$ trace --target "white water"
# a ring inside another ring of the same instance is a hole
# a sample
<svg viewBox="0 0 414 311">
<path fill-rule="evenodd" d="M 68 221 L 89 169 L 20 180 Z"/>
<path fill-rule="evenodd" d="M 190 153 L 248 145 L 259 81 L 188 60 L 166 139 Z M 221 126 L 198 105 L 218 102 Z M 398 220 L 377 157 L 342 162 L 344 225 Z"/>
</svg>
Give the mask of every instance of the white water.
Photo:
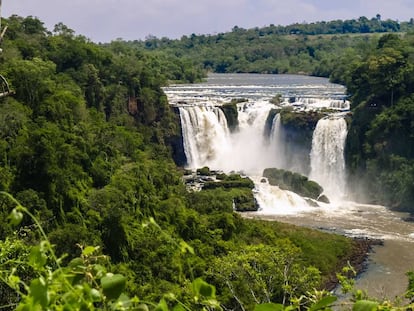
<svg viewBox="0 0 414 311">
<path fill-rule="evenodd" d="M 342 200 L 346 193 L 345 168 L 344 151 L 347 133 L 347 124 L 343 118 L 332 117 L 319 120 L 313 134 L 312 147 L 310 158 L 311 160 L 311 170 L 309 178 L 318 182 L 324 189 L 324 193 L 332 200 Z"/>
<path fill-rule="evenodd" d="M 220 154 L 226 146 L 229 136 L 229 132 L 226 119 L 222 110 L 217 107 L 211 106 L 194 106 L 190 107 L 183 107 L 179 108 L 181 119 L 182 130 L 184 145 L 184 149 L 187 159 L 189 168 L 198 168 L 204 166 L 216 167 L 221 161 Z"/>
<path fill-rule="evenodd" d="M 334 118 L 327 118 L 319 121 L 315 130 L 311 150 L 303 146 L 296 146 L 290 141 L 283 128 L 279 114 L 274 115 L 273 120 L 268 120 L 270 111 L 277 107 L 269 102 L 271 92 L 276 90 L 281 93 L 286 92 L 286 98 L 281 105 L 287 105 L 287 97 L 291 106 L 298 110 L 312 107 L 316 109 L 320 107 L 326 108 L 334 103 L 342 109 L 350 103 L 338 98 L 340 93 L 332 84 L 325 84 L 326 80 L 311 80 L 307 77 L 281 76 L 247 76 L 247 81 L 240 80 L 240 75 L 230 75 L 230 83 L 221 85 L 210 82 L 204 85 L 188 86 L 177 86 L 165 90 L 169 98 L 177 103 L 180 112 L 184 150 L 187 158 L 187 168 L 194 169 L 206 166 L 214 170 L 242 172 L 256 181 L 256 198 L 261 207 L 261 213 L 283 213 L 280 208 L 286 213 L 291 214 L 295 211 L 310 209 L 308 203 L 298 195 L 286 192 L 262 182 L 261 174 L 265 168 L 275 167 L 306 174 L 310 172 L 310 177 L 324 187 L 326 195 L 334 201 L 343 197 L 345 193 L 345 168 L 343 152 L 347 132 L 346 123 L 342 116 L 336 113 Z M 229 131 L 225 117 L 219 106 L 236 98 L 245 98 L 244 102 L 237 104 L 238 112 L 238 129 L 234 132 Z M 266 134 L 266 122 L 271 123 L 270 132 Z M 214 79 L 220 80 L 228 75 L 215 75 Z M 283 88 L 273 84 L 272 79 L 279 82 Z M 255 86 L 251 84 L 252 80 L 259 80 L 259 84 Z M 298 103 L 304 105 L 298 108 Z"/>
<path fill-rule="evenodd" d="M 249 217 L 259 217 L 267 219 L 274 219 L 299 225 L 322 229 L 349 236 L 359 236 L 383 239 L 385 244 L 370 256 L 369 270 L 358 281 L 358 285 L 368 290 L 370 295 L 381 297 L 386 296 L 391 298 L 405 290 L 405 272 L 414 268 L 414 263 L 409 259 L 414 258 L 414 224 L 402 221 L 403 214 L 394 213 L 381 206 L 366 205 L 342 200 L 346 194 L 343 152 L 346 133 L 346 121 L 335 113 L 335 118 L 320 120 L 314 132 L 312 147 L 306 154 L 300 154 L 303 150 L 292 149 L 280 123 L 280 118 L 276 115 L 272 123 L 269 137 L 264 136 L 265 123 L 269 112 L 274 106 L 268 102 L 275 94 L 282 94 L 285 98 L 281 106 L 291 105 L 300 110 L 314 109 L 336 105 L 339 111 L 348 108 L 350 104 L 342 99 L 344 90 L 321 79 L 306 77 L 261 75 L 213 75 L 206 84 L 175 86 L 165 89 L 170 102 L 174 104 L 187 102 L 179 107 L 183 131 L 183 139 L 189 167 L 196 168 L 204 166 L 225 171 L 243 171 L 255 181 L 255 197 L 261 208 L 258 212 L 248 213 Z M 312 207 L 301 197 L 294 193 L 282 190 L 263 181 L 261 174 L 264 168 L 275 167 L 290 169 L 307 173 L 302 167 L 306 164 L 299 161 L 309 155 L 309 164 L 310 178 L 315 180 L 323 186 L 332 203 L 328 204 L 319 203 L 319 207 Z M 239 131 L 235 133 L 229 132 L 218 107 L 234 98 L 246 98 L 248 102 L 239 104 Z M 402 256 L 395 256 L 393 252 L 399 252 Z M 294 101 L 285 99 L 294 97 Z"/>
<path fill-rule="evenodd" d="M 273 167 L 299 171 L 292 160 L 298 155 L 287 150 L 279 113 L 274 116 L 270 132 L 270 137 L 265 137 L 265 124 L 272 106 L 267 103 L 258 102 L 256 103 L 241 103 L 238 107 L 238 130 L 232 134 L 229 130 L 225 116 L 220 107 L 208 106 L 191 106 L 179 107 L 181 122 L 184 148 L 187 159 L 187 168 L 195 169 L 205 166 L 215 170 L 242 172 L 251 176 L 260 176 L 265 168 Z M 346 121 L 341 117 L 322 119 L 318 122 L 313 136 L 312 147 L 310 154 L 311 172 L 309 178 L 319 183 L 324 189 L 324 194 L 335 200 L 342 199 L 346 192 L 345 187 L 345 164 L 343 155 L 347 130 Z M 269 204 L 265 203 L 262 208 L 267 208 Z M 261 183 L 256 183 L 258 188 L 262 187 Z M 275 196 L 277 202 L 280 196 Z M 303 201 L 296 203 L 302 205 Z"/>
<path fill-rule="evenodd" d="M 271 129 L 270 133 L 269 144 L 269 149 L 272 154 L 274 154 L 275 162 L 275 166 L 279 168 L 283 168 L 287 167 L 286 154 L 285 145 L 285 141 L 283 133 L 283 129 L 282 127 L 280 114 L 278 112 L 275 116 L 273 120 Z"/>
<path fill-rule="evenodd" d="M 239 130 L 233 134 L 229 132 L 226 119 L 221 109 L 217 107 L 194 106 L 180 107 L 181 122 L 182 126 L 184 148 L 187 158 L 187 164 L 188 168 L 195 169 L 206 165 L 212 169 L 228 172 L 233 171 L 241 171 L 251 174 L 261 174 L 264 168 L 275 164 L 276 160 L 268 151 L 267 143 L 263 135 L 266 119 L 271 108 L 271 106 L 259 103 L 255 104 L 239 104 Z"/>
</svg>

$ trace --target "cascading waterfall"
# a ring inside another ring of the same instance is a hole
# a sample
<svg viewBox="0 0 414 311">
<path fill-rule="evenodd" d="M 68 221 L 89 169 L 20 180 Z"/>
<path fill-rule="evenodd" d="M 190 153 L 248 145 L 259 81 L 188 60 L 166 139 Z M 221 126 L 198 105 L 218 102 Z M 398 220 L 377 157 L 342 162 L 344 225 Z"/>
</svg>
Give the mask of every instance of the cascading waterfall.
<svg viewBox="0 0 414 311">
<path fill-rule="evenodd" d="M 240 104 L 238 111 L 238 119 L 239 123 L 238 130 L 233 133 L 229 132 L 225 115 L 219 107 L 187 106 L 183 107 L 179 107 L 183 136 L 183 140 L 184 148 L 187 159 L 187 166 L 192 169 L 207 166 L 212 169 L 221 170 L 225 172 L 236 171 L 260 175 L 265 167 L 275 167 L 275 156 L 269 153 L 268 148 L 268 144 L 263 136 L 266 120 L 271 107 L 268 105 L 261 105 L 260 103 L 255 105 L 247 104 Z"/>
<path fill-rule="evenodd" d="M 273 121 L 268 118 L 275 106 L 269 103 L 269 99 L 281 89 L 272 85 L 234 85 L 206 84 L 205 89 L 197 87 L 196 96 L 192 87 L 174 87 L 169 90 L 169 99 L 178 106 L 181 118 L 182 132 L 184 149 L 187 159 L 187 167 L 191 169 L 207 166 L 211 169 L 223 171 L 227 173 L 234 171 L 246 174 L 255 180 L 258 202 L 261 195 L 267 192 L 273 195 L 262 197 L 263 204 L 273 208 L 284 205 L 309 207 L 306 203 L 293 195 L 278 191 L 262 181 L 261 175 L 265 168 L 274 167 L 293 171 L 309 176 L 323 186 L 326 194 L 331 201 L 345 194 L 345 181 L 343 152 L 347 126 L 342 118 L 320 120 L 313 136 L 312 147 L 299 139 L 300 133 L 282 126 L 280 114 L 274 114 Z M 295 102 L 291 101 L 292 95 L 286 96 L 281 106 L 290 105 L 295 110 L 304 111 L 331 107 L 338 110 L 346 110 L 350 103 L 336 95 L 340 92 L 331 85 L 318 89 L 322 97 L 314 96 L 314 87 L 308 84 L 307 78 L 305 84 L 299 87 L 294 84 L 287 86 L 288 92 L 295 92 Z M 238 124 L 236 131 L 229 131 L 224 113 L 220 106 L 236 98 L 247 99 L 237 104 Z M 333 97 L 327 96 L 332 86 Z M 238 83 L 238 78 L 230 83 Z M 283 196 L 285 204 L 281 202 Z M 274 197 L 274 204 L 270 203 Z"/>
<path fill-rule="evenodd" d="M 220 159 L 220 155 L 228 144 L 229 136 L 229 132 L 226 119 L 224 114 L 220 108 L 211 106 L 193 106 L 189 107 L 179 107 L 180 113 L 184 148 L 187 159 L 187 164 L 189 168 L 197 168 L 203 166 L 208 166 L 215 167 Z"/>
<path fill-rule="evenodd" d="M 230 151 L 227 155 L 230 160 L 232 165 L 225 168 L 226 171 L 232 170 L 239 171 L 255 175 L 260 175 L 265 167 L 271 166 L 275 166 L 275 159 L 268 151 L 268 141 L 264 136 L 264 132 L 267 118 L 271 107 L 266 103 L 257 102 L 259 103 L 240 104 L 238 108 L 238 120 L 239 122 L 238 131 L 232 135 L 231 146 Z"/>
<path fill-rule="evenodd" d="M 189 109 L 185 109 L 181 107 L 179 109 L 182 131 L 184 152 L 186 156 L 188 165 L 190 166 L 199 166 L 196 162 L 197 157 L 196 148 L 197 148 L 195 140 L 191 138 L 195 137 L 191 118 Z"/>
<path fill-rule="evenodd" d="M 282 129 L 281 118 L 280 113 L 278 113 L 274 116 L 270 133 L 270 145 L 269 147 L 272 154 L 274 153 L 276 166 L 278 168 L 286 168 L 285 153 L 285 144 Z"/>
<path fill-rule="evenodd" d="M 193 169 L 205 166 L 226 172 L 234 171 L 243 172 L 252 176 L 261 176 L 262 171 L 268 167 L 274 167 L 286 169 L 292 169 L 287 164 L 287 159 L 292 160 L 297 155 L 289 153 L 286 148 L 279 113 L 274 116 L 270 133 L 268 140 L 263 136 L 265 125 L 270 109 L 269 105 L 263 105 L 257 104 L 240 104 L 238 111 L 239 129 L 234 133 L 230 133 L 224 113 L 219 107 L 209 106 L 187 106 L 179 108 L 183 133 L 184 148 L 187 159 L 188 167 Z M 334 201 L 344 197 L 346 193 L 344 148 L 347 131 L 347 126 L 345 120 L 339 117 L 320 119 L 313 134 L 312 147 L 310 154 L 310 174 L 309 178 L 321 184 L 328 198 Z"/>
<path fill-rule="evenodd" d="M 334 118 L 326 118 L 319 120 L 313 134 L 312 144 L 312 148 L 310 156 L 311 160 L 311 172 L 309 178 L 316 181 L 324 188 L 324 192 L 330 200 L 337 200 L 343 198 L 346 194 L 345 169 L 344 152 L 345 142 L 347 134 L 347 125 L 344 118 L 336 117 Z"/>
</svg>

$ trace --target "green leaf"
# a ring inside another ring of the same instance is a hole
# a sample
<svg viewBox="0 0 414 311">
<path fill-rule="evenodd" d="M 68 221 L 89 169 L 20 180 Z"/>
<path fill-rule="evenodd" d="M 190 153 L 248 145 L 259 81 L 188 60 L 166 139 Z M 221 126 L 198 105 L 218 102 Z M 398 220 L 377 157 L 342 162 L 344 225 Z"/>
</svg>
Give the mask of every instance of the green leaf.
<svg viewBox="0 0 414 311">
<path fill-rule="evenodd" d="M 312 305 L 309 309 L 309 311 L 313 311 L 320 310 L 324 309 L 328 307 L 337 300 L 337 297 L 333 296 L 328 296 L 323 298 L 316 303 Z"/>
<path fill-rule="evenodd" d="M 262 304 L 256 305 L 254 310 L 257 311 L 282 311 L 284 310 L 284 306 L 282 304 L 268 303 L 264 303 L 266 304 Z"/>
<path fill-rule="evenodd" d="M 166 299 L 161 299 L 161 300 L 157 306 L 154 311 L 168 311 L 169 309 L 167 304 L 165 300 Z"/>
<path fill-rule="evenodd" d="M 46 310 L 49 303 L 48 287 L 44 279 L 43 278 L 39 278 L 33 280 L 30 285 L 30 295 L 31 297 L 32 295 L 34 304 L 40 304 L 42 307 L 42 309 Z"/>
<path fill-rule="evenodd" d="M 145 304 L 139 304 L 136 308 L 137 311 L 149 311 L 149 309 L 147 305 Z"/>
<path fill-rule="evenodd" d="M 186 309 L 180 304 L 178 304 L 174 306 L 173 311 L 186 311 Z"/>
<path fill-rule="evenodd" d="M 72 259 L 68 265 L 68 267 L 72 269 L 75 272 L 84 272 L 85 268 L 84 261 L 82 258 L 77 257 L 77 258 Z"/>
<path fill-rule="evenodd" d="M 11 225 L 16 226 L 20 224 L 23 218 L 23 213 L 17 210 L 19 209 L 16 208 L 15 207 L 9 215 L 8 218 L 10 222 Z"/>
<path fill-rule="evenodd" d="M 29 264 L 33 267 L 37 269 L 44 267 L 47 261 L 47 257 L 44 251 L 42 251 L 42 247 L 40 246 L 33 246 L 31 249 L 29 257 Z"/>
<path fill-rule="evenodd" d="M 193 281 L 193 291 L 196 296 L 202 296 L 206 298 L 215 298 L 215 292 L 216 290 L 214 286 L 209 284 L 202 279 L 200 278 L 198 278 Z"/>
<path fill-rule="evenodd" d="M 184 241 L 180 241 L 180 247 L 181 253 L 186 254 L 184 253 L 188 253 L 187 252 L 194 255 L 194 250 L 189 244 Z"/>
<path fill-rule="evenodd" d="M 20 277 L 13 275 L 13 274 L 8 277 L 8 281 L 7 283 L 11 288 L 19 290 L 17 289 L 19 289 Z"/>
<path fill-rule="evenodd" d="M 116 306 L 117 306 L 116 310 L 130 310 L 131 308 L 131 299 L 126 294 L 122 293 L 116 302 Z"/>
<path fill-rule="evenodd" d="M 126 283 L 126 277 L 120 274 L 115 274 L 109 273 L 105 275 L 107 276 L 102 277 L 101 280 L 101 284 L 103 291 L 104 295 L 109 299 L 118 299 L 122 293 L 125 287 Z"/>
<path fill-rule="evenodd" d="M 93 270 L 96 277 L 98 279 L 102 278 L 106 273 L 106 271 L 107 271 L 105 267 L 99 264 L 95 264 L 93 267 Z"/>
<path fill-rule="evenodd" d="M 355 311 L 376 311 L 378 308 L 378 303 L 373 301 L 365 300 L 358 300 L 354 305 L 352 310 Z"/>
<path fill-rule="evenodd" d="M 83 249 L 82 254 L 82 255 L 87 256 L 91 255 L 100 247 L 87 246 L 87 247 Z"/>
<path fill-rule="evenodd" d="M 97 289 L 93 288 L 92 288 L 90 292 L 91 297 L 93 302 L 100 302 L 102 299 L 101 294 Z"/>
</svg>

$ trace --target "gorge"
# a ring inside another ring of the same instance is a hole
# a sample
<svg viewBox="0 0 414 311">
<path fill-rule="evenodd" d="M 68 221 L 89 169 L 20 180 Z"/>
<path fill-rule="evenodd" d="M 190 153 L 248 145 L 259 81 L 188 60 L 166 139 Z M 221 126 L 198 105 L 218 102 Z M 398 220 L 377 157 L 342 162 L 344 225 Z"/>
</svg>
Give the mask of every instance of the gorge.
<svg viewBox="0 0 414 311">
<path fill-rule="evenodd" d="M 227 172 L 237 172 L 249 176 L 255 183 L 254 195 L 260 209 L 256 212 L 245 213 L 246 217 L 271 219 L 324 230 L 353 237 L 373 238 L 383 240 L 385 244 L 370 256 L 371 263 L 358 282 L 374 296 L 392 297 L 405 291 L 404 275 L 411 267 L 407 259 L 414 254 L 411 250 L 414 239 L 414 224 L 402 221 L 404 214 L 395 213 L 382 206 L 352 202 L 352 194 L 347 189 L 346 172 L 344 156 L 345 141 L 347 136 L 347 122 L 350 106 L 345 96 L 345 90 L 342 86 L 329 83 L 326 79 L 311 77 L 288 75 L 212 74 L 206 83 L 191 85 L 176 85 L 164 89 L 171 104 L 176 106 L 180 115 L 184 149 L 187 160 L 187 168 L 194 169 L 206 166 L 212 169 Z M 295 193 L 270 185 L 262 175 L 264 169 L 273 167 L 284 169 L 304 175 L 320 184 L 331 203 L 318 202 L 314 204 Z M 237 115 L 231 117 L 224 107 L 236 107 Z M 396 259 L 389 250 L 401 251 L 401 257 Z"/>
</svg>

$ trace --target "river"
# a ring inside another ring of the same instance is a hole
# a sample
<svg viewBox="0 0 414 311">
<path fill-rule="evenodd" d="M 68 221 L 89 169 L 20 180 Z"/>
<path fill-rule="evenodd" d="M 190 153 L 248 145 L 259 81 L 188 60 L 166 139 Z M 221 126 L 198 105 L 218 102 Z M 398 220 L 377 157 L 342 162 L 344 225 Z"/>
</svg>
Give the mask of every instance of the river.
<svg viewBox="0 0 414 311">
<path fill-rule="evenodd" d="M 189 169 L 208 166 L 212 169 L 243 172 L 255 181 L 255 195 L 261 209 L 257 212 L 246 214 L 246 216 L 280 221 L 327 231 L 352 237 L 364 237 L 384 240 L 383 246 L 375 246 L 373 252 L 369 254 L 367 271 L 361 274 L 357 280 L 357 288 L 365 289 L 371 297 L 392 299 L 405 291 L 407 284 L 406 272 L 414 268 L 414 222 L 403 221 L 409 215 L 393 212 L 382 206 L 363 204 L 352 202 L 352 194 L 347 191 L 344 159 L 343 154 L 346 135 L 346 126 L 343 117 L 348 113 L 349 103 L 346 99 L 344 87 L 330 83 L 327 79 L 292 75 L 218 74 L 212 74 L 205 83 L 189 85 L 174 85 L 164 89 L 171 104 L 179 107 L 183 131 L 184 147 Z M 284 134 L 275 115 L 269 138 L 264 134 L 270 111 L 276 107 L 268 102 L 277 95 L 282 99 L 276 108 L 290 107 L 299 111 L 309 111 L 329 108 L 332 112 L 330 117 L 316 127 L 313 136 L 312 146 L 292 146 L 288 136 Z M 331 204 L 318 203 L 318 207 L 309 206 L 304 199 L 293 193 L 281 190 L 264 182 L 261 173 L 265 167 L 277 167 L 292 170 L 311 177 L 323 186 Z M 225 117 L 218 107 L 233 100 L 238 100 L 238 131 L 230 132 Z"/>
</svg>

